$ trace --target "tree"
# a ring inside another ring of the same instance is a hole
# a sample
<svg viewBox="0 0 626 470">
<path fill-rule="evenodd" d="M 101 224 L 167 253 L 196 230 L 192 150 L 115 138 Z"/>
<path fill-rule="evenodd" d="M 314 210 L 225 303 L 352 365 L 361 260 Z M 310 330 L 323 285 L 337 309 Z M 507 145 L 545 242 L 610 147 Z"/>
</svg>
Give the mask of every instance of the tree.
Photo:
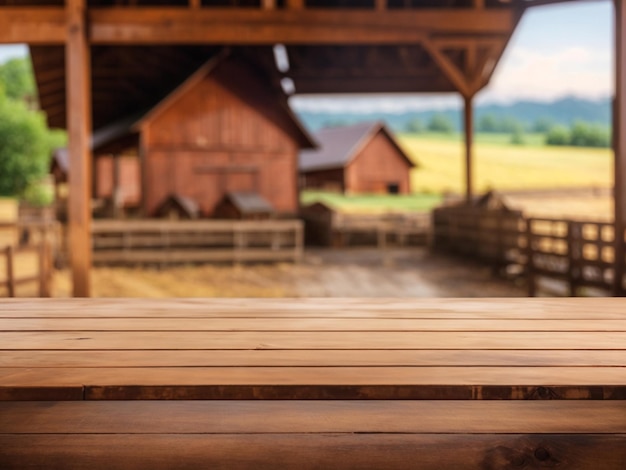
<svg viewBox="0 0 626 470">
<path fill-rule="evenodd" d="M 418 118 L 414 118 L 407 122 L 405 129 L 407 133 L 411 133 L 414 134 L 422 132 L 424 130 L 422 121 Z"/>
<path fill-rule="evenodd" d="M 496 119 L 493 114 L 484 114 L 480 119 L 478 123 L 478 129 L 477 127 L 478 132 L 491 133 L 498 132 L 498 124 Z"/>
<path fill-rule="evenodd" d="M 431 118 L 428 125 L 428 130 L 434 132 L 446 133 L 450 133 L 454 132 L 454 127 L 452 123 L 448 117 L 444 114 L 440 113 L 435 113 Z"/>
<path fill-rule="evenodd" d="M 537 133 L 548 134 L 555 125 L 554 121 L 550 118 L 543 117 L 537 119 L 534 123 L 532 127 L 532 131 Z"/>
<path fill-rule="evenodd" d="M 36 182 L 45 176 L 48 170 L 49 157 L 51 150 L 51 140 L 43 116 L 39 113 L 28 110 L 25 103 L 0 97 L 0 196 L 21 196 L 28 186 Z"/>
<path fill-rule="evenodd" d="M 570 138 L 570 143 L 572 146 L 593 147 L 608 147 L 610 144 L 610 136 L 608 131 L 599 126 L 589 124 L 578 120 L 572 127 Z"/>
<path fill-rule="evenodd" d="M 34 100 L 36 95 L 34 77 L 31 63 L 29 58 L 16 58 L 10 60 L 5 63 L 0 65 L 0 88 L 3 88 L 6 95 L 9 99 L 20 100 L 31 102 Z"/>
<path fill-rule="evenodd" d="M 562 126 L 554 126 L 548 133 L 546 136 L 546 144 L 556 146 L 564 146 L 569 145 L 570 139 L 570 133 L 568 129 Z"/>
</svg>

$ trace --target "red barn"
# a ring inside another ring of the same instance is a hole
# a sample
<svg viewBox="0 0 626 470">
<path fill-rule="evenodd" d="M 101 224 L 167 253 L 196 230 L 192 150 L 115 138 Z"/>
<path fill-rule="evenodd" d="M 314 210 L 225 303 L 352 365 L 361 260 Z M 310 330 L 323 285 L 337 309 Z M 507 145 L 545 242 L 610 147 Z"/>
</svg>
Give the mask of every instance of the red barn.
<svg viewBox="0 0 626 470">
<path fill-rule="evenodd" d="M 415 165 L 398 144 L 393 136 L 381 122 L 373 123 L 369 122 L 354 125 L 321 129 L 315 136 L 320 148 L 313 150 L 305 150 L 300 153 L 299 166 L 303 189 L 316 189 L 333 190 L 348 193 L 377 193 L 406 194 L 410 193 L 410 172 Z"/>
<path fill-rule="evenodd" d="M 284 94 L 250 64 L 234 58 L 220 56 L 209 61 L 167 97 L 135 123 L 131 129 L 138 134 L 140 153 L 143 164 L 144 208 L 146 214 L 151 215 L 173 194 L 191 199 L 198 204 L 202 215 L 212 216 L 218 203 L 230 192 L 245 192 L 258 194 L 267 200 L 279 214 L 296 214 L 298 209 L 297 158 L 300 149 L 314 146 L 313 142 L 289 108 Z"/>
<path fill-rule="evenodd" d="M 231 55 L 221 54 L 208 61 L 178 87 L 151 109 L 104 127 L 93 134 L 93 154 L 125 152 L 130 148 L 138 153 L 141 169 L 141 190 L 143 213 L 148 216 L 155 216 L 161 207 L 174 196 L 197 203 L 200 216 L 213 216 L 217 206 L 226 194 L 236 192 L 256 194 L 268 201 L 276 213 L 283 215 L 294 215 L 298 212 L 299 200 L 297 159 L 300 149 L 314 147 L 314 142 L 289 108 L 286 97 L 280 88 L 252 64 Z M 110 188 L 107 177 L 95 176 L 99 188 Z M 96 172 L 110 173 L 104 163 L 95 167 Z M 123 193 L 125 181 L 122 177 L 119 182 Z"/>
</svg>

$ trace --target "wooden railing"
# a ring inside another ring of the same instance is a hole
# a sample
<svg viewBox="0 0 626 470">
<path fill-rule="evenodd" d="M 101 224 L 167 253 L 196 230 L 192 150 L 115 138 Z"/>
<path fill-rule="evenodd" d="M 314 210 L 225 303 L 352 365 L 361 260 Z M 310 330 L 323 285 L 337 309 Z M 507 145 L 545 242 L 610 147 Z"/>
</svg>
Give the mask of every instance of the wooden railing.
<svg viewBox="0 0 626 470">
<path fill-rule="evenodd" d="M 58 254 L 58 242 L 60 238 L 60 225 L 53 221 L 21 221 L 16 223 L 0 223 L 0 230 L 4 236 L 2 237 L 3 243 L 0 247 L 0 292 L 3 291 L 9 297 L 15 297 L 19 288 L 25 285 L 32 284 L 28 291 L 28 295 L 37 295 L 48 298 L 51 294 L 51 284 L 53 273 L 53 261 Z"/>
<path fill-rule="evenodd" d="M 93 224 L 93 259 L 95 263 L 104 264 L 152 263 L 161 264 L 199 263 L 204 262 L 231 262 L 290 261 L 297 262 L 301 259 L 303 250 L 303 224 L 297 220 L 233 221 L 206 220 L 200 221 L 138 220 L 95 220 Z"/>
<path fill-rule="evenodd" d="M 7 297 L 16 297 L 18 288 L 26 284 L 37 284 L 37 290 L 31 289 L 30 294 L 37 292 L 40 297 L 51 297 L 51 285 L 53 269 L 52 266 L 52 258 L 50 248 L 47 242 L 43 241 L 37 246 L 26 246 L 22 247 L 6 246 L 0 250 L 0 287 L 4 289 Z"/>
<path fill-rule="evenodd" d="M 572 296 L 579 295 L 583 288 L 611 291 L 613 286 L 615 233 L 613 225 L 605 222 L 544 218 L 525 218 L 521 212 L 488 210 L 480 208 L 451 207 L 438 209 L 434 213 L 434 227 L 433 244 L 436 249 L 471 256 L 494 266 L 526 277 L 529 297 L 537 295 L 540 288 L 547 288 L 553 293 L 562 293 Z M 565 292 L 550 288 L 551 282 L 539 282 L 543 279 L 556 280 L 566 284 Z"/>
</svg>

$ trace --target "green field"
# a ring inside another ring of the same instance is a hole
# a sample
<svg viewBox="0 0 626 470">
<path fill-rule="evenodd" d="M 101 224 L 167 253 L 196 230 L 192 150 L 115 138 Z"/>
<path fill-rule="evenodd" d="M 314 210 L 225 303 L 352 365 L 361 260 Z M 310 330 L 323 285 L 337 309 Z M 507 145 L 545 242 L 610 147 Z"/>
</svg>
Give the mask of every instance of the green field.
<svg viewBox="0 0 626 470">
<path fill-rule="evenodd" d="M 501 134 L 477 134 L 475 148 L 475 191 L 483 192 L 489 189 L 504 190 L 589 187 L 610 187 L 612 183 L 612 170 L 613 158 L 611 149 L 569 147 L 548 147 L 543 144 L 543 136 L 536 134 L 525 135 L 525 145 L 510 145 L 510 136 Z M 464 147 L 461 136 L 457 135 L 428 133 L 415 135 L 399 135 L 398 140 L 418 166 L 411 174 L 413 194 L 409 196 L 377 195 L 360 195 L 344 196 L 339 194 L 305 191 L 302 195 L 303 205 L 321 200 L 346 212 L 427 211 L 442 201 L 442 194 L 448 192 L 461 194 L 464 190 Z"/>
<path fill-rule="evenodd" d="M 425 212 L 440 204 L 442 200 L 442 196 L 438 194 L 419 194 L 419 193 L 408 195 L 355 195 L 345 196 L 340 194 L 314 191 L 304 191 L 301 196 L 301 200 L 304 205 L 310 204 L 314 202 L 322 202 L 333 207 L 346 212 L 366 212 L 370 213 L 381 212 Z"/>
<path fill-rule="evenodd" d="M 534 135 L 527 136 L 528 145 L 512 145 L 505 140 L 509 136 L 503 135 L 477 135 L 475 147 L 475 160 L 474 181 L 477 192 L 489 189 L 536 189 L 572 187 L 610 187 L 612 183 L 612 151 L 608 149 L 569 147 L 549 147 L 542 145 L 540 139 Z M 418 193 L 462 192 L 464 177 L 464 146 L 460 138 L 430 135 L 400 135 L 399 140 L 409 155 L 420 166 L 412 172 L 412 190 Z"/>
</svg>

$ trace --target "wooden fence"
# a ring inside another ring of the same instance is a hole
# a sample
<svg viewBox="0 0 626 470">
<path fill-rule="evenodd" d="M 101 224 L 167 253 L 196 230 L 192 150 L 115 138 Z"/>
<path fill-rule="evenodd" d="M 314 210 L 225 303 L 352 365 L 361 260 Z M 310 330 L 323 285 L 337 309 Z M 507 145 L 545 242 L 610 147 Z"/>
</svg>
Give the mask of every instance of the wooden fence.
<svg viewBox="0 0 626 470">
<path fill-rule="evenodd" d="M 98 264 L 171 264 L 213 262 L 266 262 L 289 261 L 297 262 L 301 259 L 303 251 L 303 223 L 297 220 L 230 221 L 222 220 L 192 220 L 188 221 L 154 220 L 93 220 L 93 261 Z"/>
<path fill-rule="evenodd" d="M 10 245 L 0 249 L 0 288 L 3 288 L 8 297 L 16 297 L 18 288 L 26 284 L 32 284 L 37 286 L 37 291 L 33 290 L 29 291 L 30 294 L 37 292 L 40 297 L 51 297 L 51 285 L 53 269 L 51 251 L 48 243 L 43 242 L 36 246 L 15 247 Z"/>
<path fill-rule="evenodd" d="M 436 249 L 471 256 L 491 265 L 495 268 L 526 276 L 529 296 L 536 296 L 540 287 L 550 286 L 552 281 L 560 281 L 566 285 L 565 295 L 574 296 L 580 294 L 582 288 L 592 288 L 610 291 L 613 285 L 614 241 L 614 228 L 612 224 L 603 222 L 542 218 L 525 218 L 520 211 L 490 210 L 479 208 L 450 207 L 437 209 L 433 214 L 434 226 L 433 244 Z M 550 289 L 554 294 L 558 291 Z"/>
<path fill-rule="evenodd" d="M 342 213 L 324 208 L 320 211 L 318 207 L 311 210 L 304 209 L 301 214 L 306 224 L 307 242 L 316 245 L 329 246 L 374 245 L 383 248 L 392 243 L 399 246 L 427 244 L 431 230 L 431 218 L 429 213 L 365 214 Z"/>
</svg>

